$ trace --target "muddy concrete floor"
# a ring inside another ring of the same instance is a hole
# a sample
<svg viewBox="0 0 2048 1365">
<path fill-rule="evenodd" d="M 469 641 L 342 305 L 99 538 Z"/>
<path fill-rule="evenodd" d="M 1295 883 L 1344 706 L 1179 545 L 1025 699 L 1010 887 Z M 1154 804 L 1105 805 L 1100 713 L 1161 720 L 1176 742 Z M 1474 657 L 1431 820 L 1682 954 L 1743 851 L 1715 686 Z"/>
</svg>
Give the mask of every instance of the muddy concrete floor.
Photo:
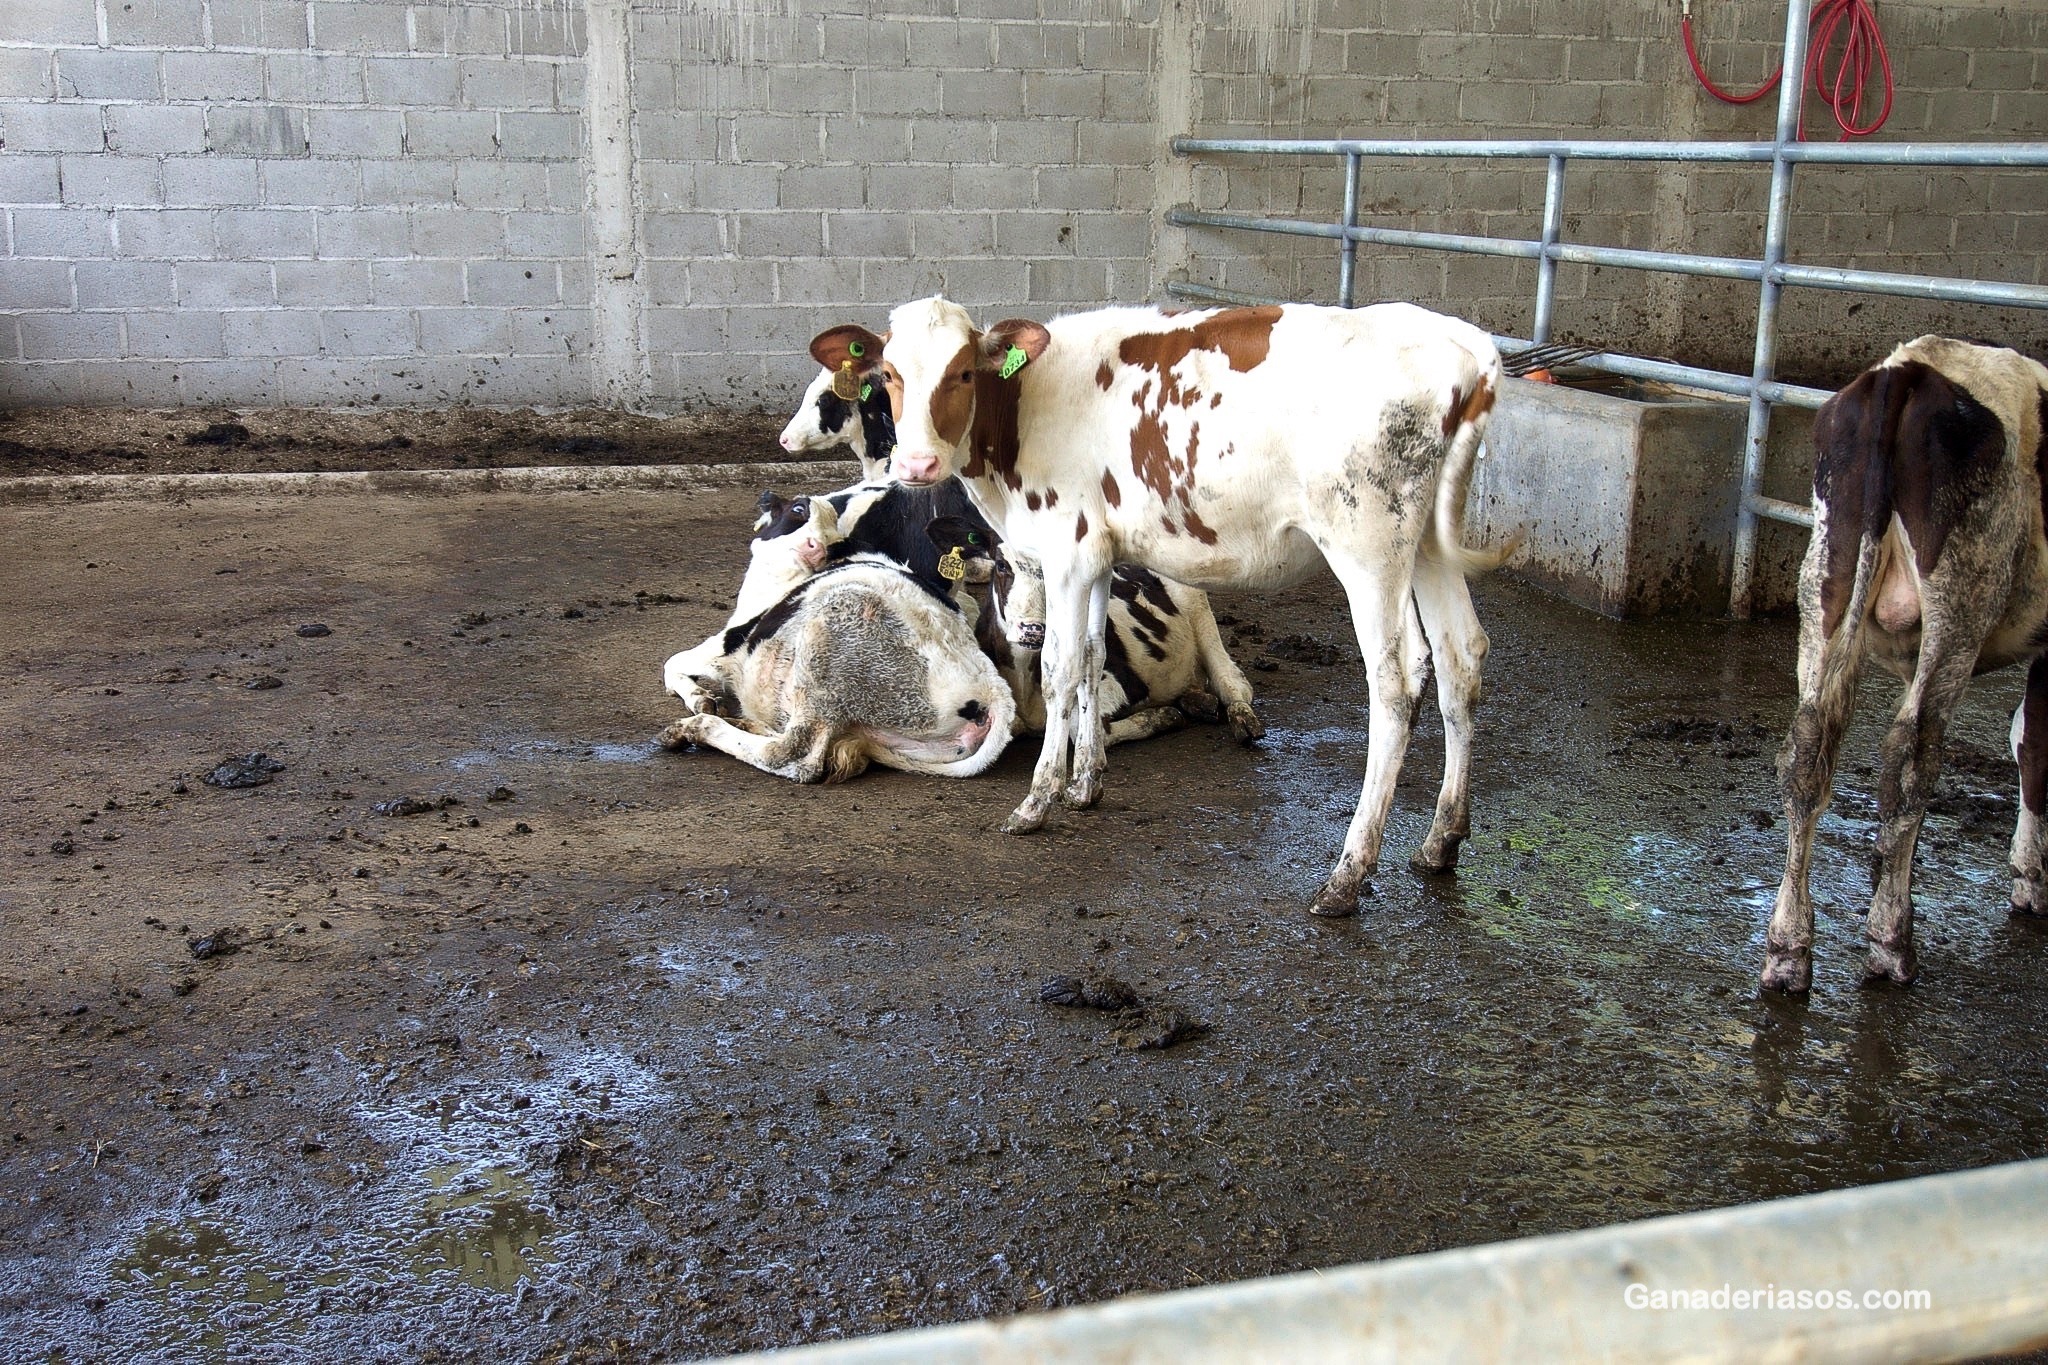
<svg viewBox="0 0 2048 1365">
<path fill-rule="evenodd" d="M 756 489 L 721 494 L 377 495 L 0 508 L 0 867 L 0 1339 L 28 1360 L 573 1360 L 687 1357 L 1031 1310 L 1931 1173 L 2048 1154 L 2048 930 L 2007 916 L 2003 863 L 2013 810 L 2002 736 L 2019 678 L 1981 680 L 1959 727 L 1919 867 L 1924 979 L 1909 991 L 1858 986 L 1878 702 L 1869 699 L 1817 855 L 1822 940 L 1811 1001 L 1759 1000 L 1753 978 L 1783 848 L 1771 760 L 1789 710 L 1791 624 L 1613 625 L 1498 578 L 1478 590 L 1495 648 L 1477 763 L 1475 837 L 1455 878 L 1418 879 L 1401 865 L 1425 829 L 1442 751 L 1432 710 L 1411 753 L 1376 894 L 1355 921 L 1316 921 L 1304 909 L 1333 856 L 1364 770 L 1362 678 L 1333 583 L 1221 600 L 1271 729 L 1254 750 L 1201 727 L 1115 751 L 1104 805 L 1022 840 L 987 832 L 1022 794 L 1030 746 L 964 783 L 877 772 L 836 788 L 798 788 L 713 754 L 656 752 L 661 660 L 723 619 Z M 1110 975 L 1136 991 L 1143 1017 L 1043 1003 L 1048 979 Z M 260 752 L 280 766 L 262 786 L 219 790 L 201 778 L 223 760 Z M 1171 1009 L 1209 1029 L 1165 1049 L 1130 1046 Z"/>
</svg>

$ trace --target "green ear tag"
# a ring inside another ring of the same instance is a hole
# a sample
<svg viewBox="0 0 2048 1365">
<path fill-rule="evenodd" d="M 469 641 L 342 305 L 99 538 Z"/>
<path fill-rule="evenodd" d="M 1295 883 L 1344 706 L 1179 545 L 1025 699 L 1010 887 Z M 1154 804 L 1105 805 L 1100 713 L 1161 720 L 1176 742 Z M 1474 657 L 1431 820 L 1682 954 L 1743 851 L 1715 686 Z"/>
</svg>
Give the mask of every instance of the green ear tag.
<svg viewBox="0 0 2048 1365">
<path fill-rule="evenodd" d="M 860 391 L 859 399 L 862 403 L 866 403 L 871 399 L 872 393 L 872 384 L 863 384 Z"/>
<path fill-rule="evenodd" d="M 1012 378 L 1030 360 L 1027 352 L 1020 347 L 1011 346 L 1008 350 L 999 371 L 999 376 L 1006 380 Z"/>
<path fill-rule="evenodd" d="M 865 348 L 863 343 L 856 341 L 848 342 L 848 348 L 849 354 L 855 358 L 862 358 L 865 354 Z"/>
</svg>

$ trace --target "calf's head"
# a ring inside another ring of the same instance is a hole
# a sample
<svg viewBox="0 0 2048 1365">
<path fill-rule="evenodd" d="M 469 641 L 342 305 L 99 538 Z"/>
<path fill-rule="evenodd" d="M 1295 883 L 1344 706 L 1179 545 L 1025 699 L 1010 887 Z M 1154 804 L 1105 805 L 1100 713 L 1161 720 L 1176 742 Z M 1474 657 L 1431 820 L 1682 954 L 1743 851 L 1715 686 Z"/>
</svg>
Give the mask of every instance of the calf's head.
<svg viewBox="0 0 2048 1365">
<path fill-rule="evenodd" d="M 1013 384 L 1020 369 L 1042 354 L 1050 340 L 1046 329 L 1035 321 L 1015 320 L 998 323 L 986 332 L 976 330 L 964 308 L 938 297 L 903 305 L 891 314 L 889 334 L 882 337 L 852 323 L 821 332 L 811 343 L 811 355 L 832 374 L 849 376 L 841 388 L 880 380 L 888 396 L 898 439 L 890 463 L 894 478 L 913 487 L 929 486 L 962 472 L 971 457 L 970 443 L 978 408 L 991 384 Z"/>
<path fill-rule="evenodd" d="M 1044 646 L 1046 608 L 1044 575 L 1037 560 L 1008 546 L 985 546 L 983 532 L 958 516 L 935 517 L 926 532 L 941 550 L 959 554 L 967 570 L 967 581 L 989 583 L 989 598 L 1005 638 L 1013 649 L 1036 651 Z"/>
<path fill-rule="evenodd" d="M 854 404 L 834 393 L 834 374 L 824 370 L 808 387 L 795 413 L 781 433 L 779 441 L 782 448 L 791 452 L 832 448 L 847 443 L 856 432 Z"/>
</svg>

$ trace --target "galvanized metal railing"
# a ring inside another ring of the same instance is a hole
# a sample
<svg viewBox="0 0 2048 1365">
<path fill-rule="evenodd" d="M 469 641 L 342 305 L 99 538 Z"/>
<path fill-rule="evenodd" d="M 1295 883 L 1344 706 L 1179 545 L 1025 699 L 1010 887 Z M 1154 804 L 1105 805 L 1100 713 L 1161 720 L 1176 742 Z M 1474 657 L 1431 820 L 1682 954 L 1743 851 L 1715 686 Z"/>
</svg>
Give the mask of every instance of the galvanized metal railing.
<svg viewBox="0 0 2048 1365">
<path fill-rule="evenodd" d="M 2048 1162 L 2036 1161 L 1215 1287 L 1126 1298 L 1092 1306 L 809 1346 L 745 1359 L 768 1365 L 1298 1365 L 1418 1365 L 1465 1361 L 1798 1362 L 1829 1365 L 1966 1360 L 2048 1344 Z"/>
<path fill-rule="evenodd" d="M 1830 391 L 1781 383 L 1774 379 L 1779 299 L 1786 286 L 1989 305 L 2048 308 L 2048 286 L 1802 265 L 1786 260 L 1792 174 L 1795 165 L 1914 167 L 2048 168 L 2048 143 L 1897 143 L 1819 144 L 1797 140 L 1804 85 L 1790 78 L 1782 82 L 1775 137 L 1769 142 L 1648 142 L 1580 140 L 1173 139 L 1176 155 L 1301 155 L 1342 157 L 1346 166 L 1342 220 L 1334 224 L 1175 208 L 1167 213 L 1168 223 L 1334 239 L 1340 243 L 1338 303 L 1353 306 L 1356 254 L 1359 243 L 1533 260 L 1539 264 L 1532 338 L 1498 337 L 1503 345 L 1520 346 L 1550 342 L 1555 310 L 1556 271 L 1560 264 L 1600 266 L 1756 282 L 1759 292 L 1753 365 L 1748 376 L 1610 353 L 1588 356 L 1583 363 L 1625 376 L 1671 382 L 1747 398 L 1749 407 L 1731 586 L 1731 615 L 1749 615 L 1760 517 L 1811 527 L 1812 509 L 1762 494 L 1771 404 L 1818 408 Z M 1771 178 L 1762 254 L 1750 259 L 1575 244 L 1563 241 L 1565 168 L 1571 160 L 1770 164 Z M 1366 157 L 1543 159 L 1548 163 L 1541 237 L 1531 240 L 1362 226 L 1357 222 L 1361 163 Z M 1786 71 L 1804 71 L 1809 13 L 1803 2 L 1788 7 L 1784 59 Z M 1239 303 L 1277 301 L 1184 281 L 1167 286 L 1177 297 Z"/>
</svg>

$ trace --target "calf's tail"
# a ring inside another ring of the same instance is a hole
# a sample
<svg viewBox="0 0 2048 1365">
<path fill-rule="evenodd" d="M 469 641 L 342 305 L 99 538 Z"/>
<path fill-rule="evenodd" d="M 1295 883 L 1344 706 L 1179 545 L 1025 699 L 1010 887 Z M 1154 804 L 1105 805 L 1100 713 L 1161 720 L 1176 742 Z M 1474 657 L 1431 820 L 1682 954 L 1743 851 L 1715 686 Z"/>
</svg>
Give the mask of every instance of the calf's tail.
<svg viewBox="0 0 2048 1365">
<path fill-rule="evenodd" d="M 1450 387 L 1444 420 L 1447 443 L 1442 472 L 1438 482 L 1432 529 L 1424 544 L 1424 552 L 1470 576 L 1492 572 L 1518 548 L 1521 538 L 1519 531 L 1494 551 L 1475 550 L 1463 544 L 1464 520 L 1469 487 L 1489 417 L 1500 389 L 1503 373 L 1498 354 L 1489 344 L 1483 354 L 1472 354 L 1473 366 L 1464 383 Z"/>
</svg>

